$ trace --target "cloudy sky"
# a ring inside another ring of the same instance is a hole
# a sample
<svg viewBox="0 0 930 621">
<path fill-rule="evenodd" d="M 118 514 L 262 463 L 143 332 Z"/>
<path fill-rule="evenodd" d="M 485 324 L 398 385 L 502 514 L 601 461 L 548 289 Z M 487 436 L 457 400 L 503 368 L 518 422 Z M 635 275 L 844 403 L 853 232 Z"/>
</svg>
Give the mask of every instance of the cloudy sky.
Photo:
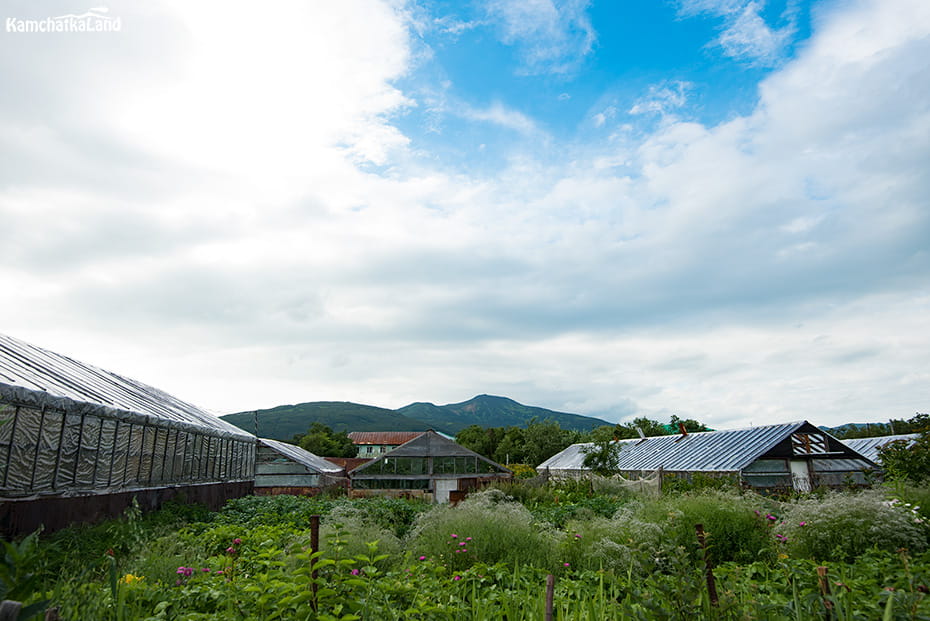
<svg viewBox="0 0 930 621">
<path fill-rule="evenodd" d="M 0 7 L 0 332 L 138 379 L 220 413 L 316 400 L 346 400 L 393 408 L 415 401 L 458 402 L 480 393 L 506 395 L 524 403 L 620 421 L 636 416 L 697 418 L 717 428 L 803 419 L 822 425 L 905 418 L 930 409 L 930 3 L 925 0 L 541 0 L 274 2 L 109 2 L 106 18 L 119 20 L 119 32 L 22 33 L 11 22 L 87 13 L 88 3 L 5 0 Z"/>
</svg>

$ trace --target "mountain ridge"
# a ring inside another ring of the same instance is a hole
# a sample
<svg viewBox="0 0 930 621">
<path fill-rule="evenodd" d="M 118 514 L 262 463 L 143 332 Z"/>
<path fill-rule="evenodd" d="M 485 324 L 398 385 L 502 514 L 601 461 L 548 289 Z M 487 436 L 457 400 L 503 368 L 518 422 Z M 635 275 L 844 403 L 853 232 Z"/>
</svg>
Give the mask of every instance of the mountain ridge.
<svg viewBox="0 0 930 621">
<path fill-rule="evenodd" d="M 603 425 L 614 424 L 598 418 L 551 410 L 535 406 L 527 406 L 507 397 L 480 394 L 464 402 L 438 405 L 428 402 L 414 402 L 395 410 L 350 402 L 322 401 L 278 406 L 271 408 L 224 415 L 220 417 L 248 432 L 264 437 L 288 441 L 295 435 L 305 433 L 313 422 L 321 422 L 336 431 L 422 431 L 430 429 L 453 435 L 472 424 L 487 427 L 525 427 L 532 420 L 553 420 L 563 428 L 587 431 Z"/>
</svg>

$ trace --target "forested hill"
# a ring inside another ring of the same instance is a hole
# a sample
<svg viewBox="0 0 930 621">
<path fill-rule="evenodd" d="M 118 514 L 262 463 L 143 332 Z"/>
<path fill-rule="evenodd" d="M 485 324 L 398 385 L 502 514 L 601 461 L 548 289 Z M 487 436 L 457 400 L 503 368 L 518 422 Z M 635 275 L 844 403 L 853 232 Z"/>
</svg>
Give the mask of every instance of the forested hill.
<svg viewBox="0 0 930 621">
<path fill-rule="evenodd" d="M 479 395 L 465 402 L 439 406 L 429 403 L 414 403 L 396 410 L 401 414 L 432 424 L 437 428 L 442 427 L 454 433 L 470 425 L 478 425 L 484 427 L 524 427 L 534 418 L 539 421 L 550 420 L 558 423 L 561 428 L 582 431 L 589 431 L 600 426 L 614 424 L 601 419 L 550 410 L 543 408 L 523 405 L 509 398 L 489 395 Z"/>
<path fill-rule="evenodd" d="M 586 431 L 611 423 L 600 419 L 524 405 L 505 397 L 479 395 L 465 402 L 438 406 L 430 403 L 416 403 L 394 410 L 347 402 L 312 402 L 293 405 L 284 405 L 269 409 L 224 415 L 223 419 L 251 433 L 256 433 L 255 419 L 258 423 L 258 436 L 289 441 L 296 434 L 305 433 L 313 422 L 321 422 L 336 431 L 421 431 L 431 429 L 454 435 L 460 430 L 471 425 L 486 427 L 524 427 L 533 419 L 554 421 L 563 429 Z"/>
</svg>

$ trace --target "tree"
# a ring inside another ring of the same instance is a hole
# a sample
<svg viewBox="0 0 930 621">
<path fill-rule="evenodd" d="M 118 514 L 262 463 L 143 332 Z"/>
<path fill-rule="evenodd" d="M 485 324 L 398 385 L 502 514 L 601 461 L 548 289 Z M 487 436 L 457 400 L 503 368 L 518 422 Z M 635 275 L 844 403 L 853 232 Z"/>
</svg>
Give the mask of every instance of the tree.
<svg viewBox="0 0 930 621">
<path fill-rule="evenodd" d="M 505 433 L 505 428 L 485 428 L 478 425 L 470 425 L 459 432 L 456 436 L 455 441 L 459 444 L 474 451 L 483 456 L 492 459 L 497 449 L 498 445 L 503 438 Z"/>
<path fill-rule="evenodd" d="M 539 422 L 534 418 L 529 423 L 524 433 L 524 455 L 523 462 L 535 467 L 550 457 L 561 451 L 570 445 L 580 440 L 580 433 L 571 430 L 561 429 L 557 422 L 549 420 Z"/>
<path fill-rule="evenodd" d="M 619 444 L 612 440 L 602 440 L 595 443 L 589 447 L 583 449 L 585 456 L 583 460 L 583 466 L 597 474 L 603 476 L 609 476 L 613 474 L 617 471 L 619 463 Z"/>
<path fill-rule="evenodd" d="M 646 437 L 669 435 L 668 431 L 662 423 L 645 417 L 637 417 L 630 423 L 617 424 L 615 428 L 615 438 L 622 439 L 636 438 L 640 437 L 639 430 L 641 430 Z"/>
<path fill-rule="evenodd" d="M 914 443 L 909 446 L 905 440 L 897 440 L 889 443 L 879 448 L 879 459 L 886 474 L 891 480 L 909 480 L 915 482 L 930 480 L 930 415 L 918 413 L 908 421 L 903 421 L 912 429 L 917 430 L 920 434 Z"/>
<path fill-rule="evenodd" d="M 677 433 L 679 429 L 679 425 L 682 425 L 687 432 L 697 432 L 710 431 L 710 429 L 702 423 L 693 419 L 681 419 L 676 415 L 671 415 L 670 426 L 672 427 L 673 433 Z"/>
<path fill-rule="evenodd" d="M 356 448 L 345 431 L 335 432 L 325 424 L 318 422 L 313 422 L 305 435 L 295 437 L 296 443 L 302 448 L 318 456 L 335 457 L 354 457 L 356 453 Z"/>
</svg>

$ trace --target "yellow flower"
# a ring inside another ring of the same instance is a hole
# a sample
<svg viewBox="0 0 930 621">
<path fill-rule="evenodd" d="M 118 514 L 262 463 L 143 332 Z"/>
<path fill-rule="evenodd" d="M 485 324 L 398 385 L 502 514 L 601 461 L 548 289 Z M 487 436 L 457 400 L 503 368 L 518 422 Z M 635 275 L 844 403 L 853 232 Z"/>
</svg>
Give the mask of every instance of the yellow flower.
<svg viewBox="0 0 930 621">
<path fill-rule="evenodd" d="M 787 554 L 783 553 L 778 554 L 778 558 L 782 560 L 787 559 L 789 558 Z"/>
<path fill-rule="evenodd" d="M 119 582 L 125 584 L 131 584 L 143 580 L 145 576 L 138 576 L 128 573 L 121 578 L 120 578 Z"/>
</svg>

